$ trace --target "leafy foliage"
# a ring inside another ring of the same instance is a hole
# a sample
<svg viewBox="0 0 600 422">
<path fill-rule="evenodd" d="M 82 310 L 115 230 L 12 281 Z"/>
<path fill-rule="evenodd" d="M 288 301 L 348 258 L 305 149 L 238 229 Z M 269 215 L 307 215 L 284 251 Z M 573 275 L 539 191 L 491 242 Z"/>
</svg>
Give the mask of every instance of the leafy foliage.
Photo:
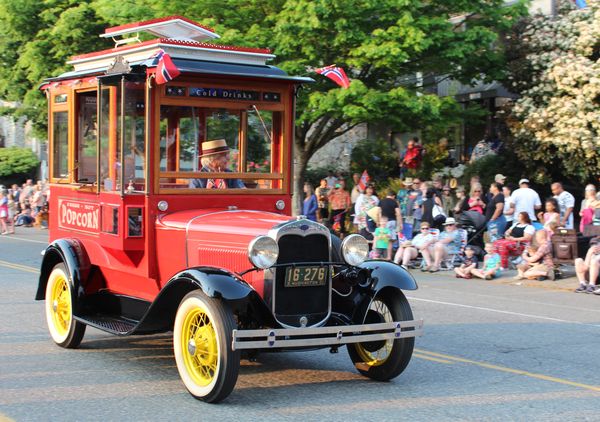
<svg viewBox="0 0 600 422">
<path fill-rule="evenodd" d="M 541 181 L 549 168 L 583 182 L 596 175 L 600 162 L 600 68 L 600 0 L 587 0 L 588 8 L 578 10 L 569 2 L 563 2 L 557 17 L 551 20 L 541 16 L 535 16 L 520 23 L 509 37 L 511 56 L 509 81 L 513 89 L 522 95 L 512 110 L 511 130 L 515 138 L 513 146 L 518 155 Z"/>
<path fill-rule="evenodd" d="M 17 174 L 28 174 L 38 166 L 39 162 L 35 154 L 31 150 L 24 148 L 11 147 L 9 148 L 0 148 L 0 177 L 5 178 Z"/>
<path fill-rule="evenodd" d="M 351 173 L 361 173 L 366 169 L 371 180 L 376 183 L 384 182 L 388 178 L 397 174 L 399 170 L 398 165 L 398 156 L 390 147 L 389 143 L 383 140 L 374 141 L 369 139 L 358 142 L 352 152 L 351 159 Z"/>
</svg>

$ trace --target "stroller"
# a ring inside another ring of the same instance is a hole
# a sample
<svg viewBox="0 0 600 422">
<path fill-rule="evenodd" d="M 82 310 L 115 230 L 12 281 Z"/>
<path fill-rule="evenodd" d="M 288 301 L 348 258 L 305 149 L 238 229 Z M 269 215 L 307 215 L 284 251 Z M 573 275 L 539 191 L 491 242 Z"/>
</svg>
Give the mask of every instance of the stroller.
<svg viewBox="0 0 600 422">
<path fill-rule="evenodd" d="M 485 216 L 476 211 L 465 211 L 460 214 L 458 221 L 459 226 L 467 231 L 467 244 L 476 247 L 476 255 L 482 255 L 484 243 L 483 238 L 483 233 L 486 227 L 486 221 Z"/>
</svg>

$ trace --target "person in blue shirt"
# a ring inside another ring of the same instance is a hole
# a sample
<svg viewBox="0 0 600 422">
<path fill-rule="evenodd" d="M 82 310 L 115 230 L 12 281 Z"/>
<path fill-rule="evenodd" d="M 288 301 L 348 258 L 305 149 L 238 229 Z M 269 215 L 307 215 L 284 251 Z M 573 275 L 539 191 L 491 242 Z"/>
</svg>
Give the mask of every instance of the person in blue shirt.
<svg viewBox="0 0 600 422">
<path fill-rule="evenodd" d="M 303 210 L 302 214 L 312 221 L 317 221 L 317 217 L 316 214 L 318 207 L 317 199 L 313 188 L 309 183 L 305 183 L 304 188 L 305 198 L 303 202 Z"/>
<path fill-rule="evenodd" d="M 433 247 L 433 264 L 427 269 L 431 272 L 438 272 L 442 261 L 450 255 L 457 255 L 460 251 L 462 239 L 459 231 L 458 231 L 456 222 L 454 218 L 448 217 L 443 225 L 445 229 L 441 232 L 438 240 Z M 423 256 L 427 253 L 431 255 L 431 252 L 427 251 L 422 251 Z M 429 256 L 427 261 L 431 262 L 431 256 Z"/>
<path fill-rule="evenodd" d="M 202 142 L 202 148 L 201 161 L 202 167 L 199 172 L 232 172 L 229 168 L 229 158 L 230 160 L 229 149 L 225 139 L 218 139 Z M 246 185 L 239 179 L 232 179 L 210 178 L 206 178 L 190 179 L 189 188 L 220 189 L 235 188 L 244 189 Z"/>
</svg>

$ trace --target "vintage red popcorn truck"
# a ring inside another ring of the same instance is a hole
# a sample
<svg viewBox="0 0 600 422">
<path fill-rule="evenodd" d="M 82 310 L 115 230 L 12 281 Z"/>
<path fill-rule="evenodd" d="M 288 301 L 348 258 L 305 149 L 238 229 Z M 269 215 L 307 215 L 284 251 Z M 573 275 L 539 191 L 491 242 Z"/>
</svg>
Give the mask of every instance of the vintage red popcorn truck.
<svg viewBox="0 0 600 422">
<path fill-rule="evenodd" d="M 362 236 L 352 234 L 341 241 L 322 224 L 291 215 L 292 159 L 295 96 L 299 85 L 312 82 L 310 78 L 290 76 L 266 62 L 274 57 L 269 50 L 211 44 L 218 36 L 213 30 L 183 17 L 176 16 L 109 28 L 102 36 L 116 40 L 114 48 L 72 57 L 73 70 L 46 80 L 42 87 L 49 102 L 50 242 L 44 254 L 36 299 L 43 300 L 51 338 L 61 347 L 77 348 L 88 325 L 120 336 L 172 331 L 175 360 L 184 385 L 195 398 L 216 403 L 230 394 L 237 380 L 241 357 L 264 351 L 345 347 L 360 374 L 378 380 L 388 380 L 402 373 L 411 358 L 415 336 L 421 335 L 423 322 L 414 318 L 403 291 L 418 288 L 408 271 L 390 262 L 367 260 L 368 244 Z M 141 42 L 139 33 L 157 37 Z"/>
</svg>

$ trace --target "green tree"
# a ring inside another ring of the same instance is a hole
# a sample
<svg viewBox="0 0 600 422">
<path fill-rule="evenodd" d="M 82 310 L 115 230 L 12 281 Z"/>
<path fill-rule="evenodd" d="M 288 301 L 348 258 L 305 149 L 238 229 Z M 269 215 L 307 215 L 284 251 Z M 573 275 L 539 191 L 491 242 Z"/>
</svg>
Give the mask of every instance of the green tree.
<svg viewBox="0 0 600 422">
<path fill-rule="evenodd" d="M 499 33 L 508 30 L 517 16 L 526 13 L 522 2 L 504 8 L 504 0 L 448 0 L 442 1 L 414 0 L 209 0 L 198 2 L 187 0 L 123 0 L 119 2 L 96 0 L 77 2 L 70 0 L 23 1 L 17 6 L 9 0 L 0 0 L 0 35 L 12 37 L 0 43 L 0 54 L 7 54 L 9 69 L 16 73 L 10 83 L 0 82 L 0 96 L 25 96 L 25 102 L 35 107 L 40 116 L 43 109 L 36 88 L 42 78 L 56 74 L 67 56 L 108 46 L 96 37 L 104 23 L 115 25 L 137 20 L 175 14 L 183 14 L 213 27 L 221 36 L 220 42 L 245 46 L 267 46 L 277 55 L 275 64 L 294 75 L 312 75 L 317 83 L 305 85 L 298 95 L 298 113 L 295 131 L 295 192 L 302 192 L 302 177 L 309 159 L 325 144 L 361 123 L 385 123 L 399 130 L 419 129 L 455 118 L 462 111 L 452 99 L 429 94 L 413 75 L 441 75 L 468 83 L 475 79 L 494 79 L 502 76 L 503 52 L 497 42 Z M 327 79 L 315 74 L 313 69 L 331 64 L 343 66 L 352 82 L 349 89 L 341 89 Z M 25 22 L 18 23 L 18 14 L 41 18 L 28 28 Z M 7 52 L 9 43 L 14 41 L 18 54 Z"/>
<path fill-rule="evenodd" d="M 38 166 L 39 161 L 34 153 L 30 150 L 25 148 L 10 147 L 8 148 L 0 148 L 0 178 L 4 179 L 17 175 L 29 175 Z"/>
</svg>

